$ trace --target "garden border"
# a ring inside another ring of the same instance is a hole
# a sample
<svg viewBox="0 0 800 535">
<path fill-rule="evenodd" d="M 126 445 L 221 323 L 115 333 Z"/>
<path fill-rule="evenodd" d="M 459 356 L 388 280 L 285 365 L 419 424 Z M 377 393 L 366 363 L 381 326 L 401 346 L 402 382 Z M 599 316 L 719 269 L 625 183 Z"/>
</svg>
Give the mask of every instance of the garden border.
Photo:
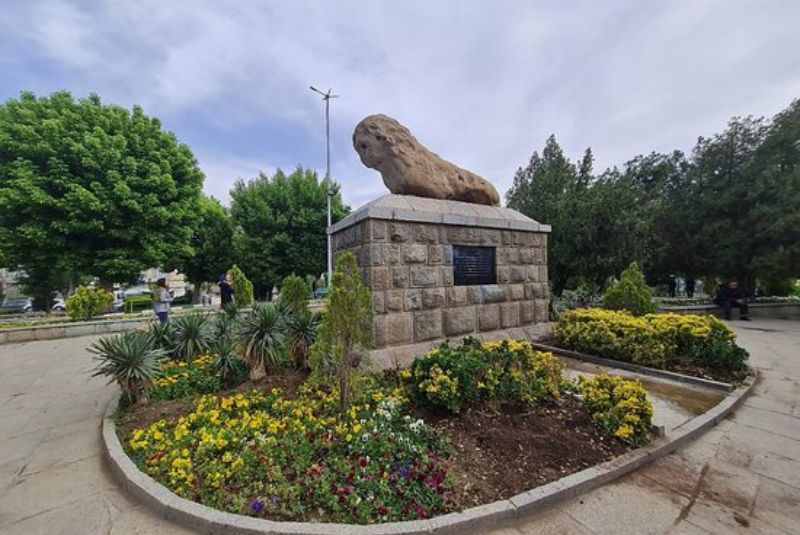
<svg viewBox="0 0 800 535">
<path fill-rule="evenodd" d="M 116 479 L 126 491 L 160 516 L 208 533 L 223 533 L 233 535 L 271 534 L 276 535 L 413 535 L 431 533 L 443 534 L 470 533 L 488 527 L 497 527 L 533 515 L 555 503 L 603 485 L 669 454 L 693 440 L 714 426 L 739 407 L 756 383 L 757 371 L 744 382 L 708 411 L 690 420 L 648 445 L 596 466 L 581 471 L 507 499 L 424 520 L 365 525 L 273 521 L 228 513 L 179 497 L 139 470 L 123 449 L 116 432 L 116 417 L 119 395 L 115 396 L 108 404 L 101 429 L 105 461 Z"/>
<path fill-rule="evenodd" d="M 661 378 L 692 385 L 728 392 L 734 391 L 735 386 L 732 384 L 688 375 L 639 365 L 624 361 L 619 361 L 612 359 L 582 353 L 550 345 L 535 342 L 531 342 L 531 346 L 535 349 L 552 353 L 603 366 L 621 369 L 644 375 Z"/>
</svg>

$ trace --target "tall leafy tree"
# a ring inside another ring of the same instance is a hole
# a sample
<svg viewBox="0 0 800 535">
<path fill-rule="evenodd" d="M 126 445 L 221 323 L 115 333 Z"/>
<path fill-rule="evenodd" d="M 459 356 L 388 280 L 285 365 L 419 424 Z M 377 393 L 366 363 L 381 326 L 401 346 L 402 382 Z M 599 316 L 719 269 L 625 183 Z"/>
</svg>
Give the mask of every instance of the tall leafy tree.
<svg viewBox="0 0 800 535">
<path fill-rule="evenodd" d="M 174 260 L 192 256 L 190 241 L 195 223 L 203 176 L 189 148 L 179 143 L 173 134 L 164 131 L 160 122 L 145 115 L 139 106 L 129 110 L 115 105 L 103 105 L 96 95 L 77 101 L 68 92 L 59 92 L 38 99 L 33 93 L 25 93 L 0 105 L 0 249 L 9 267 L 25 270 L 29 288 L 40 303 L 47 305 L 50 293 L 63 275 L 94 275 L 107 283 L 130 280 L 141 270 L 154 265 L 170 267 Z"/>
<path fill-rule="evenodd" d="M 262 173 L 256 178 L 247 182 L 240 180 L 235 184 L 231 192 L 231 213 L 236 230 L 235 243 L 237 261 L 253 282 L 257 295 L 263 296 L 286 276 L 295 273 L 299 275 L 318 274 L 326 269 L 327 259 L 326 217 L 327 187 L 314 171 L 299 167 L 289 176 L 278 170 L 271 178 Z M 337 190 L 332 200 L 332 211 L 334 223 L 348 213 Z"/>
<path fill-rule="evenodd" d="M 610 171 L 598 178 L 592 175 L 593 155 L 588 148 L 577 167 L 564 155 L 554 136 L 549 137 L 541 156 L 535 151 L 527 167 L 518 169 L 512 187 L 507 194 L 508 206 L 552 227 L 548 249 L 549 274 L 555 296 L 560 296 L 569 283 L 579 278 L 586 279 L 602 287 L 610 276 L 619 273 L 640 254 L 639 239 L 640 230 L 636 220 L 636 197 L 633 189 L 627 182 L 620 180 L 617 171 Z"/>
<path fill-rule="evenodd" d="M 233 223 L 226 209 L 215 198 L 203 196 L 200 200 L 198 213 L 199 220 L 193 232 L 190 243 L 193 250 L 193 256 L 183 261 L 180 266 L 181 271 L 185 273 L 188 280 L 194 284 L 195 290 L 195 301 L 199 300 L 201 284 L 206 281 L 215 281 L 230 268 L 233 261 Z"/>
</svg>

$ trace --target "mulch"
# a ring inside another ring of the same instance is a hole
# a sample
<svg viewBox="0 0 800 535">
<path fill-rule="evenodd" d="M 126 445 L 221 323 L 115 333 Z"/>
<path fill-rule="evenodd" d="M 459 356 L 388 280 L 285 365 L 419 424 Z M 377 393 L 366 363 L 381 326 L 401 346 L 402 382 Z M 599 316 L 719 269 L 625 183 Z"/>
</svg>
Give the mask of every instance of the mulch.
<svg viewBox="0 0 800 535">
<path fill-rule="evenodd" d="M 455 451 L 451 461 L 456 501 L 462 509 L 507 498 L 611 459 L 630 449 L 617 439 L 604 434 L 592 423 L 590 416 L 577 399 L 566 396 L 557 404 L 525 406 L 501 404 L 468 409 L 457 415 L 450 415 L 422 409 L 416 411 L 417 415 L 449 438 Z"/>
</svg>

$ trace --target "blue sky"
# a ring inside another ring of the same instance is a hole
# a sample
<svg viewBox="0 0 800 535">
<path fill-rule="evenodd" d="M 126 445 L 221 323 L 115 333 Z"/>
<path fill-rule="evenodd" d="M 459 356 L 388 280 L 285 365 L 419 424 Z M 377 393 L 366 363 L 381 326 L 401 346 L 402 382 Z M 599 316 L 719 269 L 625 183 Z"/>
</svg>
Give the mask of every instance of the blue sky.
<svg viewBox="0 0 800 535">
<path fill-rule="evenodd" d="M 586 146 L 592 146 L 598 171 L 650 151 L 690 150 L 699 135 L 718 133 L 732 115 L 773 115 L 800 96 L 800 3 L 794 0 L 645 2 L 628 0 L 598 2 L 330 1 L 221 1 L 3 0 L 0 21 L 0 99 L 15 98 L 23 89 L 42 94 L 66 88 L 78 97 L 97 92 L 107 104 L 140 105 L 192 148 L 207 176 L 205 190 L 226 202 L 233 181 L 300 164 L 325 171 L 323 103 L 308 89 L 309 83 L 342 95 L 332 103 L 332 165 L 334 178 L 342 183 L 345 200 L 354 207 L 386 192 L 378 173 L 362 166 L 350 144 L 353 127 L 370 113 L 387 113 L 407 125 L 420 141 L 438 154 L 491 180 L 503 196 L 516 172 L 553 132 L 571 158 L 579 158 Z"/>
</svg>

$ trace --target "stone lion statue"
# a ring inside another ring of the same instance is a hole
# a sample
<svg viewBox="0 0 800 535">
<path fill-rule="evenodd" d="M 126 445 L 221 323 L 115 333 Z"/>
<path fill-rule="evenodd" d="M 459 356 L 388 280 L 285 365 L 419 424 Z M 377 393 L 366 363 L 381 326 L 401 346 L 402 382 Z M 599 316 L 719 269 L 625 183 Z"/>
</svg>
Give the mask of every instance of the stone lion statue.
<svg viewBox="0 0 800 535">
<path fill-rule="evenodd" d="M 407 128 L 394 119 L 382 114 L 366 116 L 356 127 L 353 136 L 354 147 L 364 165 L 379 171 L 387 188 L 393 193 L 441 199 L 454 200 L 486 205 L 499 206 L 500 199 L 497 191 L 489 182 L 476 174 L 452 164 L 424 147 L 410 132 Z"/>
</svg>

